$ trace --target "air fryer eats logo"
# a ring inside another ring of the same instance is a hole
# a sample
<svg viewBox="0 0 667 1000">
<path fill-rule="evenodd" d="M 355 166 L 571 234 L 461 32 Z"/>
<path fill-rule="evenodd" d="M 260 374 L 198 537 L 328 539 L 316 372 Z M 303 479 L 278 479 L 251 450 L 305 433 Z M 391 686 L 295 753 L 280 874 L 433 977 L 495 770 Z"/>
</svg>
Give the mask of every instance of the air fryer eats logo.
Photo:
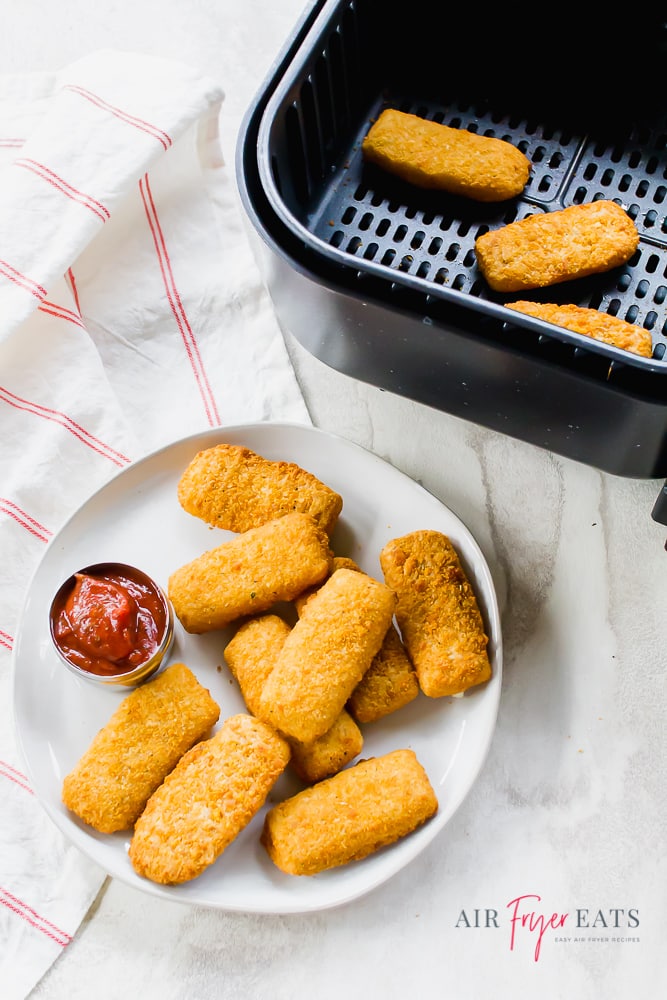
<svg viewBox="0 0 667 1000">
<path fill-rule="evenodd" d="M 461 909 L 455 924 L 456 929 L 491 929 L 507 931 L 510 951 L 519 951 L 527 947 L 535 963 L 539 960 L 542 948 L 548 941 L 555 944 L 610 943 L 638 943 L 639 912 L 637 908 L 611 908 L 579 907 L 566 911 L 554 911 L 545 904 L 540 895 L 529 893 L 512 898 L 503 909 L 489 908 Z"/>
</svg>

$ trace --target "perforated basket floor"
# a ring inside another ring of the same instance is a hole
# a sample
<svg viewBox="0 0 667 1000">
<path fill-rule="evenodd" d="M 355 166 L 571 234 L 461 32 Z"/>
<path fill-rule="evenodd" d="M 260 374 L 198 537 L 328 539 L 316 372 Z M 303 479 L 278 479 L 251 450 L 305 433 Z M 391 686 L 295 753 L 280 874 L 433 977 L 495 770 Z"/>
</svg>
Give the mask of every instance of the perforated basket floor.
<svg viewBox="0 0 667 1000">
<path fill-rule="evenodd" d="M 653 337 L 653 368 L 663 360 L 667 343 L 667 224 L 664 205 L 667 192 L 667 114 L 656 101 L 649 61 L 643 65 L 644 88 L 624 88 L 621 70 L 608 62 L 619 33 L 593 21 L 577 20 L 578 47 L 561 45 L 558 34 L 539 39 L 532 28 L 521 33 L 499 22 L 476 29 L 473 13 L 431 15 L 420 29 L 404 18 L 391 22 L 385 6 L 371 0 L 350 0 L 324 6 L 320 25 L 278 84 L 260 130 L 259 155 L 265 188 L 275 210 L 314 253 L 356 268 L 359 274 L 420 287 L 435 297 L 444 290 L 500 305 L 509 298 L 490 291 L 476 265 L 473 245 L 478 235 L 530 214 L 604 198 L 622 203 L 639 228 L 640 246 L 630 263 L 610 273 L 531 293 L 531 299 L 591 306 L 646 328 Z M 484 205 L 434 192 L 417 190 L 364 163 L 360 144 L 373 119 L 387 106 L 514 143 L 532 160 L 531 178 L 521 197 L 499 205 Z M 655 59 L 650 46 L 663 46 L 664 31 L 655 26 L 643 49 L 647 60 Z M 599 350 L 574 334 L 565 338 L 585 349 Z M 562 74 L 555 97 L 550 72 Z M 645 366 L 646 359 L 632 359 L 628 363 Z"/>
</svg>

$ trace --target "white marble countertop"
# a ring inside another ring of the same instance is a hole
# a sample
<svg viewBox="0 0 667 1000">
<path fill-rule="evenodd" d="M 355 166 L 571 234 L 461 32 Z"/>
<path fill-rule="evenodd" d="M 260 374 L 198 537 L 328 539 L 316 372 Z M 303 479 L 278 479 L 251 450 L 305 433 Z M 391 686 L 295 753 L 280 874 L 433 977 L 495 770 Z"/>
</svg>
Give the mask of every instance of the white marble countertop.
<svg viewBox="0 0 667 1000">
<path fill-rule="evenodd" d="M 497 728 L 486 765 L 465 802 L 425 853 L 387 883 L 348 906 L 298 917 L 229 914 L 165 903 L 108 879 L 75 939 L 32 994 L 38 1000 L 140 996 L 146 1000 L 217 997 L 283 1000 L 420 996 L 469 1000 L 519 997 L 652 1000 L 667 993 L 663 956 L 667 912 L 664 844 L 667 609 L 667 529 L 650 518 L 662 482 L 619 479 L 363 384 L 325 368 L 286 332 L 287 342 L 314 424 L 358 442 L 418 480 L 456 512 L 476 536 L 492 570 L 502 608 L 506 666 Z M 103 45 L 177 58 L 218 78 L 227 94 L 221 123 L 228 160 L 242 116 L 302 9 L 301 0 L 189 0 L 114 0 L 100 5 L 68 0 L 53 5 L 27 0 L 4 18 L 0 49 L 3 71 L 54 69 Z"/>
</svg>

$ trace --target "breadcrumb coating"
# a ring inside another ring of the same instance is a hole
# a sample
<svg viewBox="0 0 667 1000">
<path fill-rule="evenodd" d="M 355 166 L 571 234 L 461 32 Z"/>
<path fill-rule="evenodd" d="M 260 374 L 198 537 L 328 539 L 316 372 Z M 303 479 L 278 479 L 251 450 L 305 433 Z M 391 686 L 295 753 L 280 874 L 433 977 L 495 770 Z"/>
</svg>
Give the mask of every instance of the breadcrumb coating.
<svg viewBox="0 0 667 1000">
<path fill-rule="evenodd" d="M 239 618 L 266 610 L 279 601 L 290 601 L 305 589 L 327 577 L 331 563 L 328 536 L 309 514 L 294 512 L 247 531 L 196 558 L 171 574 L 168 583 L 168 594 L 176 614 L 184 628 L 190 633 L 201 633 L 220 628 Z"/>
<path fill-rule="evenodd" d="M 416 671 L 421 691 L 430 698 L 458 694 L 491 678 L 491 666 L 487 650 L 488 640 L 475 594 L 453 545 L 446 535 L 433 529 L 414 532 L 388 542 L 380 553 L 380 561 L 386 582 L 397 594 L 396 618 L 406 648 Z"/>
<path fill-rule="evenodd" d="M 380 647 L 391 622 L 396 599 L 391 589 L 363 573 L 343 568 L 335 571 L 311 599 L 281 648 L 261 697 L 260 716 L 288 737 L 308 744 L 331 728 Z"/>
<path fill-rule="evenodd" d="M 625 263 L 632 257 L 639 243 L 639 234 L 634 222 L 623 208 L 612 201 L 600 200 L 545 213 L 537 213 L 481 235 L 475 240 L 475 253 L 480 271 L 491 288 L 499 292 L 510 292 L 548 286 L 608 271 Z"/>
<path fill-rule="evenodd" d="M 223 443 L 201 451 L 194 457 L 179 480 L 177 492 L 179 501 L 184 510 L 214 526 L 238 532 L 243 532 L 288 513 L 296 511 L 309 514 L 328 534 L 332 532 L 343 506 L 342 496 L 295 463 L 269 460 L 245 447 Z"/>
<path fill-rule="evenodd" d="M 645 357 L 651 357 L 653 348 L 651 335 L 648 330 L 594 309 L 568 304 L 563 305 L 525 301 L 517 301 L 506 304 L 508 308 L 530 315 L 569 330 Z"/>
<path fill-rule="evenodd" d="M 393 109 L 386 109 L 380 114 L 363 141 L 362 152 L 366 160 L 418 187 L 436 189 L 483 202 L 499 202 L 515 196 L 522 192 L 529 178 L 531 163 L 519 149 L 505 140 L 480 135 L 463 128 L 454 128 Z"/>
<path fill-rule="evenodd" d="M 148 799 L 185 752 L 207 735 L 219 718 L 220 709 L 206 688 L 202 686 L 189 668 L 181 663 L 174 663 L 126 696 L 70 773 L 63 779 L 62 800 L 66 807 L 99 832 L 112 833 L 130 829 L 144 808 Z"/>
<path fill-rule="evenodd" d="M 290 632 L 290 626 L 277 615 L 268 614 L 242 622 L 225 649 L 225 659 L 230 671 L 237 681 L 247 709 L 255 715 L 260 709 L 262 692 L 282 646 Z M 339 771 L 361 752 L 364 738 L 357 724 L 344 709 L 328 731 L 312 742 L 304 743 L 288 739 L 292 751 L 290 766 L 302 781 L 312 783 Z"/>
<path fill-rule="evenodd" d="M 420 690 L 417 675 L 399 635 L 393 625 L 389 627 L 380 649 L 374 658 L 370 667 L 352 693 L 347 707 L 358 723 L 369 723 L 381 719 L 407 705 L 418 696 Z"/>
<path fill-rule="evenodd" d="M 415 671 L 393 622 L 389 627 L 381 645 L 370 666 L 352 693 L 347 706 L 354 719 L 359 723 L 375 722 L 408 704 L 419 695 L 419 686 Z M 334 556 L 332 570 L 343 568 L 364 572 L 351 558 Z M 299 615 L 304 613 L 308 601 L 319 588 L 315 587 L 309 590 L 294 601 Z"/>
<path fill-rule="evenodd" d="M 287 765 L 290 752 L 287 743 L 270 728 L 250 715 L 240 713 L 227 719 L 213 736 L 186 753 L 149 800 L 136 825 L 129 849 L 130 862 L 139 875 L 160 884 L 173 885 L 192 880 L 213 864 L 262 807 L 269 792 Z"/>
<path fill-rule="evenodd" d="M 266 815 L 261 840 L 273 863 L 286 874 L 310 876 L 363 858 L 411 833 L 437 812 L 439 803 L 425 771 L 411 749 L 398 749 L 383 756 L 362 761 L 274 806 Z"/>
</svg>

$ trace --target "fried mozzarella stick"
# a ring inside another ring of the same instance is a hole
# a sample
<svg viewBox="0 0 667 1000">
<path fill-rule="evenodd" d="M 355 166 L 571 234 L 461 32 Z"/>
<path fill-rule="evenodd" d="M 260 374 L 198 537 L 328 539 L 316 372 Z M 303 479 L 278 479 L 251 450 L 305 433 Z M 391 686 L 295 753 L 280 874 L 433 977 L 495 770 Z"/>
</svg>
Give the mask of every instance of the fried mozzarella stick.
<svg viewBox="0 0 667 1000">
<path fill-rule="evenodd" d="M 480 271 L 492 289 L 499 292 L 510 292 L 549 286 L 599 273 L 606 272 L 625 263 L 632 257 L 639 243 L 639 234 L 634 222 L 623 208 L 612 201 L 600 200 L 545 213 L 536 213 L 495 230 L 490 230 L 475 240 L 475 253 Z"/>
<path fill-rule="evenodd" d="M 412 750 L 398 749 L 383 756 L 363 761 L 274 806 L 265 817 L 261 841 L 275 865 L 286 874 L 311 875 L 361 859 L 411 833 L 437 812 L 438 801 L 425 771 Z"/>
<path fill-rule="evenodd" d="M 448 537 L 437 531 L 423 529 L 388 542 L 380 553 L 380 562 L 387 585 L 397 593 L 396 618 L 408 653 L 415 667 L 421 689 L 429 698 L 453 695 L 485 682 L 491 677 L 491 667 L 487 650 L 488 639 L 475 595 L 455 549 Z"/>
<path fill-rule="evenodd" d="M 231 674 L 236 680 L 248 711 L 255 716 L 259 714 L 262 694 L 267 680 L 272 670 L 278 654 L 290 632 L 290 627 L 284 619 L 274 613 L 248 619 L 242 623 L 224 649 L 224 657 Z"/>
<path fill-rule="evenodd" d="M 225 658 L 230 671 L 237 681 L 247 709 L 255 716 L 259 710 L 262 691 L 281 648 L 290 631 L 289 625 L 280 616 L 268 614 L 264 616 L 245 620 L 225 648 Z M 359 728 L 348 712 L 342 710 L 332 727 L 320 737 L 309 743 L 300 743 L 295 740 L 288 740 L 292 751 L 290 766 L 303 782 L 313 783 L 331 775 L 340 770 L 362 751 L 363 737 Z"/>
<path fill-rule="evenodd" d="M 212 525 L 237 532 L 243 532 L 295 510 L 310 514 L 329 535 L 333 529 L 343 506 L 342 497 L 310 473 L 294 463 L 269 460 L 245 447 L 223 443 L 201 451 L 192 460 L 180 478 L 177 493 L 179 501 L 184 510 Z"/>
<path fill-rule="evenodd" d="M 477 134 L 462 128 L 455 128 L 393 109 L 386 109 L 379 116 L 362 143 L 362 152 L 366 160 L 418 187 L 442 190 L 482 202 L 498 202 L 515 196 L 522 192 L 528 180 L 531 164 L 527 157 L 517 148 L 507 141 Z"/>
<path fill-rule="evenodd" d="M 268 726 L 251 716 L 241 713 L 227 719 L 213 737 L 197 745 L 184 756 L 151 797 L 136 824 L 129 850 L 129 857 L 136 872 L 151 881 L 169 885 L 179 884 L 197 877 L 218 858 L 261 808 L 269 792 L 287 765 L 290 751 L 286 742 Z"/>
<path fill-rule="evenodd" d="M 308 601 L 307 609 L 286 638 L 264 687 L 260 700 L 259 714 L 287 737 L 306 743 L 316 740 L 331 728 L 380 647 L 392 619 L 396 598 L 388 587 L 365 574 L 347 569 L 338 569 Z"/>
<path fill-rule="evenodd" d="M 651 357 L 653 348 L 651 335 L 648 330 L 593 308 L 580 307 L 573 304 L 540 303 L 527 301 L 517 301 L 510 303 L 505 303 L 507 307 L 591 338 L 617 347 L 645 357 Z"/>
<path fill-rule="evenodd" d="M 148 799 L 185 752 L 206 735 L 219 718 L 220 710 L 208 691 L 183 663 L 172 665 L 125 697 L 108 722 L 98 733 L 89 748 L 63 782 L 62 802 L 86 823 L 103 834 L 130 829 L 144 808 Z"/>
<path fill-rule="evenodd" d="M 329 571 L 331 562 L 328 536 L 309 514 L 294 512 L 247 531 L 203 554 L 174 572 L 168 580 L 168 594 L 176 614 L 186 631 L 190 633 L 201 633 L 221 628 L 238 618 L 266 610 L 277 602 L 291 600 L 305 589 L 325 578 Z"/>
<path fill-rule="evenodd" d="M 376 721 L 398 710 L 412 701 L 418 696 L 420 690 L 417 675 L 399 635 L 392 623 L 388 630 L 379 651 L 373 659 L 371 665 L 351 694 L 347 707 L 358 723 L 368 723 Z"/>
<path fill-rule="evenodd" d="M 399 636 L 392 622 L 378 652 L 373 659 L 370 666 L 352 693 L 347 706 L 357 723 L 373 722 L 390 714 L 414 700 L 419 695 L 419 686 L 414 668 Z M 363 572 L 353 560 L 347 557 L 333 557 L 333 569 L 346 568 Z M 297 598 L 295 602 L 297 612 L 301 615 L 308 601 L 317 588 L 313 588 Z"/>
</svg>

